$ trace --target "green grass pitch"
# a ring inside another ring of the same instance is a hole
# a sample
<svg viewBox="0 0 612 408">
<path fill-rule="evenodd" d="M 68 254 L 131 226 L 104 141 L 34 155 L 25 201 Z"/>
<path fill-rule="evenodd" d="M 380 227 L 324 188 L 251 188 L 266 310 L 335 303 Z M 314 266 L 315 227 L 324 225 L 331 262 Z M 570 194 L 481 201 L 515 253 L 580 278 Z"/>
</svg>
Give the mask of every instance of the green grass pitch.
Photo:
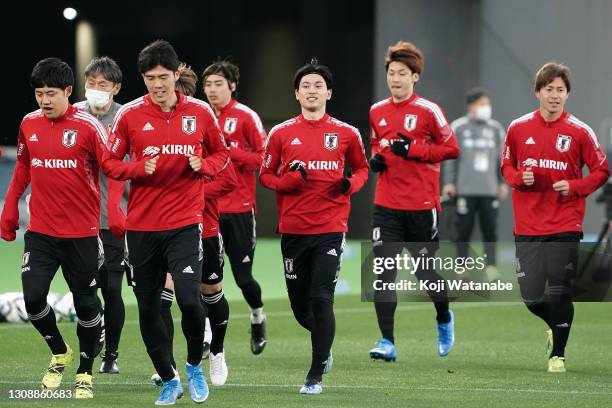
<svg viewBox="0 0 612 408">
<path fill-rule="evenodd" d="M 523 305 L 510 303 L 457 303 L 452 306 L 456 315 L 456 347 L 448 357 L 441 358 L 436 355 L 433 305 L 426 303 L 404 303 L 399 305 L 396 317 L 396 339 L 399 359 L 394 363 L 371 362 L 367 353 L 379 336 L 372 304 L 361 302 L 359 296 L 359 262 L 357 256 L 349 257 L 343 264 L 341 294 L 336 297 L 337 330 L 334 345 L 334 368 L 324 379 L 324 393 L 319 396 L 301 396 L 297 393 L 309 366 L 310 336 L 295 322 L 286 299 L 280 254 L 277 240 L 260 240 L 255 261 L 256 275 L 262 285 L 268 322 L 269 345 L 261 356 L 251 356 L 248 344 L 248 309 L 226 268 L 225 290 L 230 301 L 231 316 L 225 345 L 229 370 L 228 384 L 219 388 L 212 387 L 207 405 L 219 407 L 437 407 L 612 407 L 612 357 L 609 352 L 612 337 L 611 308 L 609 304 L 577 304 L 573 330 L 567 350 L 568 374 L 553 375 L 546 373 L 545 338 L 543 324 L 529 313 Z M 9 390 L 36 389 L 49 359 L 48 349 L 31 325 L 0 324 L 0 407 L 151 407 L 160 392 L 147 382 L 153 371 L 138 330 L 136 306 L 130 288 L 125 288 L 124 293 L 128 307 L 120 348 L 120 375 L 94 375 L 94 401 L 58 400 L 10 400 Z M 20 290 L 19 269 L 23 242 L 0 243 L 0 292 Z M 174 307 L 176 361 L 184 364 L 185 344 L 180 329 L 178 308 Z M 76 349 L 75 323 L 60 323 L 60 329 L 69 344 Z M 68 389 L 72 384 L 77 363 L 67 369 L 63 386 Z M 63 293 L 67 290 L 59 273 L 52 288 Z M 185 395 L 176 406 L 194 406 L 185 388 Z M 357 243 L 352 243 L 357 254 L 359 249 Z M 97 360 L 94 369 L 98 369 L 101 362 Z"/>
</svg>

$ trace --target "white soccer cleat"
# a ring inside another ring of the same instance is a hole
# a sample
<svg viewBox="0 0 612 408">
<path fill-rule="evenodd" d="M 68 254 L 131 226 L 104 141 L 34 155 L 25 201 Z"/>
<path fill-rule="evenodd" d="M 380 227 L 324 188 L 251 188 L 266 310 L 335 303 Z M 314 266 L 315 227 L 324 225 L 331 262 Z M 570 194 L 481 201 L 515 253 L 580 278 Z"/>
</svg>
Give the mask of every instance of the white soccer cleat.
<svg viewBox="0 0 612 408">
<path fill-rule="evenodd" d="M 212 385 L 217 386 L 221 386 L 225 384 L 228 376 L 228 370 L 227 365 L 225 360 L 224 351 L 214 355 L 211 351 L 210 356 L 210 376 Z"/>
</svg>

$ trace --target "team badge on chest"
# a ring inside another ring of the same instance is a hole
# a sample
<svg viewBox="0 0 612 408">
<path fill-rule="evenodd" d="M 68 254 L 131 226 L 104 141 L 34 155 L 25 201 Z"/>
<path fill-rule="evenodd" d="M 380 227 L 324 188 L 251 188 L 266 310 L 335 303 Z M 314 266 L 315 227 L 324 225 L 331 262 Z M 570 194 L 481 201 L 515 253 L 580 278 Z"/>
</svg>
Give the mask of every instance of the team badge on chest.
<svg viewBox="0 0 612 408">
<path fill-rule="evenodd" d="M 190 135 L 194 133 L 196 130 L 196 117 L 194 116 L 182 116 L 182 131 L 186 134 Z"/>
<path fill-rule="evenodd" d="M 224 132 L 227 134 L 231 134 L 235 132 L 237 125 L 238 118 L 231 118 L 229 117 L 225 119 L 224 128 Z"/>
<path fill-rule="evenodd" d="M 556 149 L 561 152 L 566 152 L 569 150 L 571 143 L 572 138 L 571 137 L 566 135 L 558 134 L 556 144 Z"/>
<path fill-rule="evenodd" d="M 338 133 L 324 133 L 324 146 L 327 150 L 331 151 L 336 149 L 338 146 Z"/>
<path fill-rule="evenodd" d="M 411 131 L 415 129 L 417 124 L 417 115 L 407 114 L 404 119 L 404 129 L 407 131 Z"/>
<path fill-rule="evenodd" d="M 69 148 L 75 145 L 76 143 L 77 135 L 78 131 L 76 130 L 65 129 L 63 132 L 62 143 L 65 147 Z"/>
</svg>

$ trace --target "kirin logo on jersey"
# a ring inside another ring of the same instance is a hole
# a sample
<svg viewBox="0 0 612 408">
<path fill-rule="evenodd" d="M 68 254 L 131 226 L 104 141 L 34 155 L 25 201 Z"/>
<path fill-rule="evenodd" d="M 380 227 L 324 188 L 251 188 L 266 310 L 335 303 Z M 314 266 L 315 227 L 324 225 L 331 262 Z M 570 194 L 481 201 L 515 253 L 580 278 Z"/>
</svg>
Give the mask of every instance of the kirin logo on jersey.
<svg viewBox="0 0 612 408">
<path fill-rule="evenodd" d="M 189 135 L 193 134 L 196 130 L 196 117 L 194 116 L 182 116 L 182 128 L 183 132 Z"/>
<path fill-rule="evenodd" d="M 338 133 L 324 133 L 324 146 L 327 150 L 331 151 L 335 150 L 338 146 Z"/>
<path fill-rule="evenodd" d="M 558 151 L 562 152 L 566 152 L 569 150 L 571 143 L 572 138 L 571 137 L 566 135 L 558 134 L 556 143 L 556 147 Z"/>
<path fill-rule="evenodd" d="M 228 134 L 231 134 L 235 132 L 237 127 L 237 123 L 238 119 L 229 117 L 225 119 L 224 128 L 224 132 Z"/>
<path fill-rule="evenodd" d="M 416 128 L 418 116 L 417 115 L 407 114 L 404 119 L 404 129 L 407 131 L 411 131 L 415 129 Z"/>
<path fill-rule="evenodd" d="M 76 143 L 77 135 L 78 131 L 76 130 L 65 129 L 63 132 L 62 143 L 65 147 L 69 148 L 75 145 Z"/>
</svg>

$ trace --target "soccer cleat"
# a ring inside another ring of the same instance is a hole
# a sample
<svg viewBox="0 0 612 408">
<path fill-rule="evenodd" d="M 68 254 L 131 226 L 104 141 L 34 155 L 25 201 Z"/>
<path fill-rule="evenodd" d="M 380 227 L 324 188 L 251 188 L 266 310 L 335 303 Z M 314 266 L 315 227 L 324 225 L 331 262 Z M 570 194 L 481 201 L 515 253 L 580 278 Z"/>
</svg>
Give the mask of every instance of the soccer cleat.
<svg viewBox="0 0 612 408">
<path fill-rule="evenodd" d="M 333 357 L 331 349 L 330 352 L 328 359 L 325 362 L 324 368 L 323 370 L 323 374 L 326 374 L 330 372 L 332 368 L 333 364 Z"/>
<path fill-rule="evenodd" d="M 93 398 L 93 385 L 92 383 L 93 379 L 92 375 L 85 373 L 77 373 L 75 379 L 75 399 L 89 399 Z"/>
<path fill-rule="evenodd" d="M 454 313 L 449 309 L 450 321 L 447 323 L 437 323 L 438 339 L 437 344 L 438 354 L 443 357 L 449 354 L 453 348 L 455 339 L 454 334 L 454 321 L 455 323 Z"/>
<path fill-rule="evenodd" d="M 221 386 L 225 384 L 228 376 L 228 370 L 225 359 L 224 352 L 221 352 L 217 354 L 210 353 L 210 376 L 212 385 Z"/>
<path fill-rule="evenodd" d="M 45 389 L 55 390 L 60 386 L 65 368 L 73 362 L 73 350 L 66 344 L 67 352 L 62 354 L 52 355 L 52 357 L 46 372 L 43 377 L 42 382 L 42 387 Z"/>
<path fill-rule="evenodd" d="M 250 347 L 253 354 L 257 355 L 261 353 L 264 349 L 267 343 L 266 334 L 266 318 L 259 324 L 251 323 L 251 332 Z"/>
<path fill-rule="evenodd" d="M 553 349 L 553 336 L 552 331 L 553 330 L 550 329 L 546 330 L 547 339 L 546 340 L 546 354 L 549 358 L 551 354 Z"/>
<path fill-rule="evenodd" d="M 322 393 L 323 391 L 322 385 L 320 381 L 315 380 L 311 379 L 307 379 L 305 383 L 301 388 L 299 392 L 301 393 L 299 394 L 310 395 L 317 395 Z"/>
<path fill-rule="evenodd" d="M 548 372 L 551 373 L 564 373 L 566 372 L 565 363 L 565 358 L 563 357 L 554 356 L 549 359 L 548 366 Z"/>
<path fill-rule="evenodd" d="M 188 382 L 188 387 L 190 395 L 192 400 L 197 403 L 201 403 L 205 401 L 208 397 L 209 391 L 205 376 L 203 372 L 201 363 L 194 366 L 187 363 L 185 368 Z"/>
<path fill-rule="evenodd" d="M 208 359 L 210 354 L 210 343 L 204 341 L 203 346 L 203 351 L 202 360 Z"/>
<path fill-rule="evenodd" d="M 375 360 L 380 359 L 388 362 L 391 361 L 396 361 L 397 355 L 395 347 L 393 343 L 389 340 L 385 338 L 381 338 L 378 342 L 376 347 L 370 350 L 369 353 L 370 357 Z"/>
<path fill-rule="evenodd" d="M 153 385 L 161 387 L 163 386 L 163 381 L 157 372 L 156 372 L 151 376 L 150 380 L 152 384 Z M 176 377 L 177 376 L 178 378 L 178 372 L 173 366 L 173 371 Z"/>
<path fill-rule="evenodd" d="M 174 405 L 178 399 L 180 399 L 183 395 L 182 385 L 177 377 L 171 380 L 163 383 L 161 392 L 159 398 L 155 401 L 155 405 L 161 406 L 166 405 Z"/>
<path fill-rule="evenodd" d="M 487 282 L 492 282 L 500 278 L 501 276 L 498 270 L 495 265 L 488 265 L 485 270 L 485 273 L 487 277 Z"/>
<path fill-rule="evenodd" d="M 118 374 L 119 372 L 117 362 L 118 356 L 118 352 L 107 352 L 102 355 L 102 364 L 99 370 L 99 373 L 114 374 Z"/>
</svg>

